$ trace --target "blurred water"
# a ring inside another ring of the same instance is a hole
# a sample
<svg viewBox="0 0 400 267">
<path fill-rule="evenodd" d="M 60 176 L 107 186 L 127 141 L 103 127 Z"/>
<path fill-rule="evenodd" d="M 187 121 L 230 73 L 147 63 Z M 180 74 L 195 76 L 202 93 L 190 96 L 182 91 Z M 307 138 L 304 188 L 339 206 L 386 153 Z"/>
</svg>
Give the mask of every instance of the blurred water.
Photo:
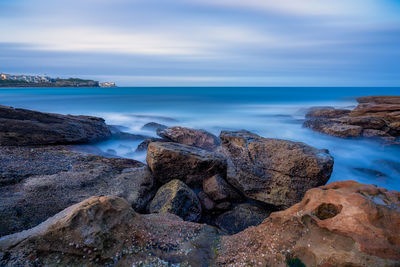
<svg viewBox="0 0 400 267">
<path fill-rule="evenodd" d="M 92 115 L 103 117 L 108 124 L 124 126 L 127 132 L 151 136 L 155 136 L 154 132 L 140 129 L 145 123 L 156 122 L 171 126 L 177 125 L 205 129 L 217 135 L 223 130 L 235 130 L 246 129 L 265 137 L 273 137 L 304 142 L 318 148 L 327 148 L 335 159 L 334 171 L 330 181 L 345 180 L 351 179 L 364 183 L 376 184 L 391 189 L 400 190 L 400 147 L 384 146 L 375 142 L 361 139 L 351 140 L 336 138 L 316 133 L 302 127 L 302 122 L 307 108 L 314 106 L 333 106 L 343 108 L 353 108 L 357 103 L 355 99 L 357 96 L 372 95 L 400 95 L 400 88 L 231 88 L 201 88 L 167 87 L 165 88 L 34 88 L 0 89 L 0 104 L 49 112 Z M 143 161 L 146 153 L 136 153 L 135 149 L 141 140 L 109 140 L 95 145 L 91 149 L 99 149 L 104 152 L 118 156 L 132 158 Z"/>
</svg>

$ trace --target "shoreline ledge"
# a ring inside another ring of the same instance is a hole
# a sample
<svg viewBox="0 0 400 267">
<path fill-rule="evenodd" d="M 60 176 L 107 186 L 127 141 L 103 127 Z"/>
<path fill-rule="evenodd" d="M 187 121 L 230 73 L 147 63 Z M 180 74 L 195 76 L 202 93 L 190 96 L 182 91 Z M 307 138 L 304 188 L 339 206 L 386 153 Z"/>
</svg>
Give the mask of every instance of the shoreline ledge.
<svg viewBox="0 0 400 267">
<path fill-rule="evenodd" d="M 0 266 L 165 266 L 172 263 L 187 266 L 292 266 L 400 266 L 400 192 L 350 181 L 333 182 L 327 185 L 335 162 L 328 150 L 314 148 L 304 143 L 263 137 L 247 131 L 222 131 L 219 137 L 205 131 L 176 126 L 168 127 L 153 126 L 161 138 L 153 139 L 122 132 L 115 126 L 106 125 L 102 118 L 54 114 L 0 106 L 0 217 Z M 352 111 L 329 109 L 312 110 L 312 119 L 326 120 L 352 117 L 349 113 L 357 114 L 355 118 L 377 118 L 394 129 L 394 121 L 388 121 L 397 111 L 397 104 L 390 96 L 359 99 L 361 107 Z M 140 148 L 147 151 L 146 164 L 130 159 L 105 157 L 76 151 L 73 144 L 86 144 L 113 138 L 145 140 Z"/>
</svg>

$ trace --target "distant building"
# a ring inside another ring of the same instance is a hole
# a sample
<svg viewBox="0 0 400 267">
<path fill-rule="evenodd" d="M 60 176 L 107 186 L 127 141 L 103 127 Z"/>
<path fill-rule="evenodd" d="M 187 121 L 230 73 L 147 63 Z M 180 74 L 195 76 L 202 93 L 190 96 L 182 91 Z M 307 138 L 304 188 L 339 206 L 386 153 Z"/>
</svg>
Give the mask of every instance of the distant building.
<svg viewBox="0 0 400 267">
<path fill-rule="evenodd" d="M 116 84 L 113 82 L 102 82 L 104 83 L 99 83 L 99 86 L 102 87 L 116 87 Z"/>
</svg>

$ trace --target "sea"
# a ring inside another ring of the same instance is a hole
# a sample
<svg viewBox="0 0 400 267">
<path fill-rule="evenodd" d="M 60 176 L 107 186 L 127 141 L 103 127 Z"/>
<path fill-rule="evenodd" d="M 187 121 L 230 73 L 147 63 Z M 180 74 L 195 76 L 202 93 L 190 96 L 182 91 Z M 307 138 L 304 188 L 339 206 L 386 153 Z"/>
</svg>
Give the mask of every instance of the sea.
<svg viewBox="0 0 400 267">
<path fill-rule="evenodd" d="M 0 88 L 0 105 L 10 106 L 48 112 L 77 115 L 92 115 L 104 118 L 107 124 L 116 125 L 128 133 L 157 137 L 154 131 L 141 129 L 147 122 L 155 122 L 169 126 L 182 126 L 206 130 L 218 136 L 222 130 L 248 130 L 264 137 L 284 139 L 303 142 L 320 149 L 328 149 L 335 160 L 334 169 L 329 182 L 344 180 L 353 180 L 363 183 L 374 184 L 392 190 L 400 190 L 400 146 L 388 146 L 373 140 L 359 139 L 342 139 L 314 132 L 302 126 L 305 114 L 310 107 L 319 106 L 329 106 L 352 109 L 357 105 L 356 97 L 371 95 L 400 95 L 400 88 L 387 88 L 369 87 L 365 88 L 303 87 L 132 87 L 117 87 L 113 88 Z M 134 152 L 142 140 L 111 139 L 100 143 L 78 146 L 78 149 L 108 156 L 130 158 L 145 162 L 145 152 Z"/>
</svg>

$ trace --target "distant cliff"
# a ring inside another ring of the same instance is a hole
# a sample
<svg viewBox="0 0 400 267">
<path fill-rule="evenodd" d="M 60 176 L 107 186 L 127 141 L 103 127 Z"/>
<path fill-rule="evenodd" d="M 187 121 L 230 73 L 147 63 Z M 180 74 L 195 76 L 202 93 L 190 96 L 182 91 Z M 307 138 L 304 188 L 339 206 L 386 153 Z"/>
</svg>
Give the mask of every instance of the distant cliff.
<svg viewBox="0 0 400 267">
<path fill-rule="evenodd" d="M 104 83 L 99 83 L 98 81 L 81 79 L 77 78 L 70 78 L 66 79 L 37 76 L 21 75 L 0 74 L 0 87 L 111 87 L 115 86 L 115 83 L 108 82 Z"/>
</svg>

